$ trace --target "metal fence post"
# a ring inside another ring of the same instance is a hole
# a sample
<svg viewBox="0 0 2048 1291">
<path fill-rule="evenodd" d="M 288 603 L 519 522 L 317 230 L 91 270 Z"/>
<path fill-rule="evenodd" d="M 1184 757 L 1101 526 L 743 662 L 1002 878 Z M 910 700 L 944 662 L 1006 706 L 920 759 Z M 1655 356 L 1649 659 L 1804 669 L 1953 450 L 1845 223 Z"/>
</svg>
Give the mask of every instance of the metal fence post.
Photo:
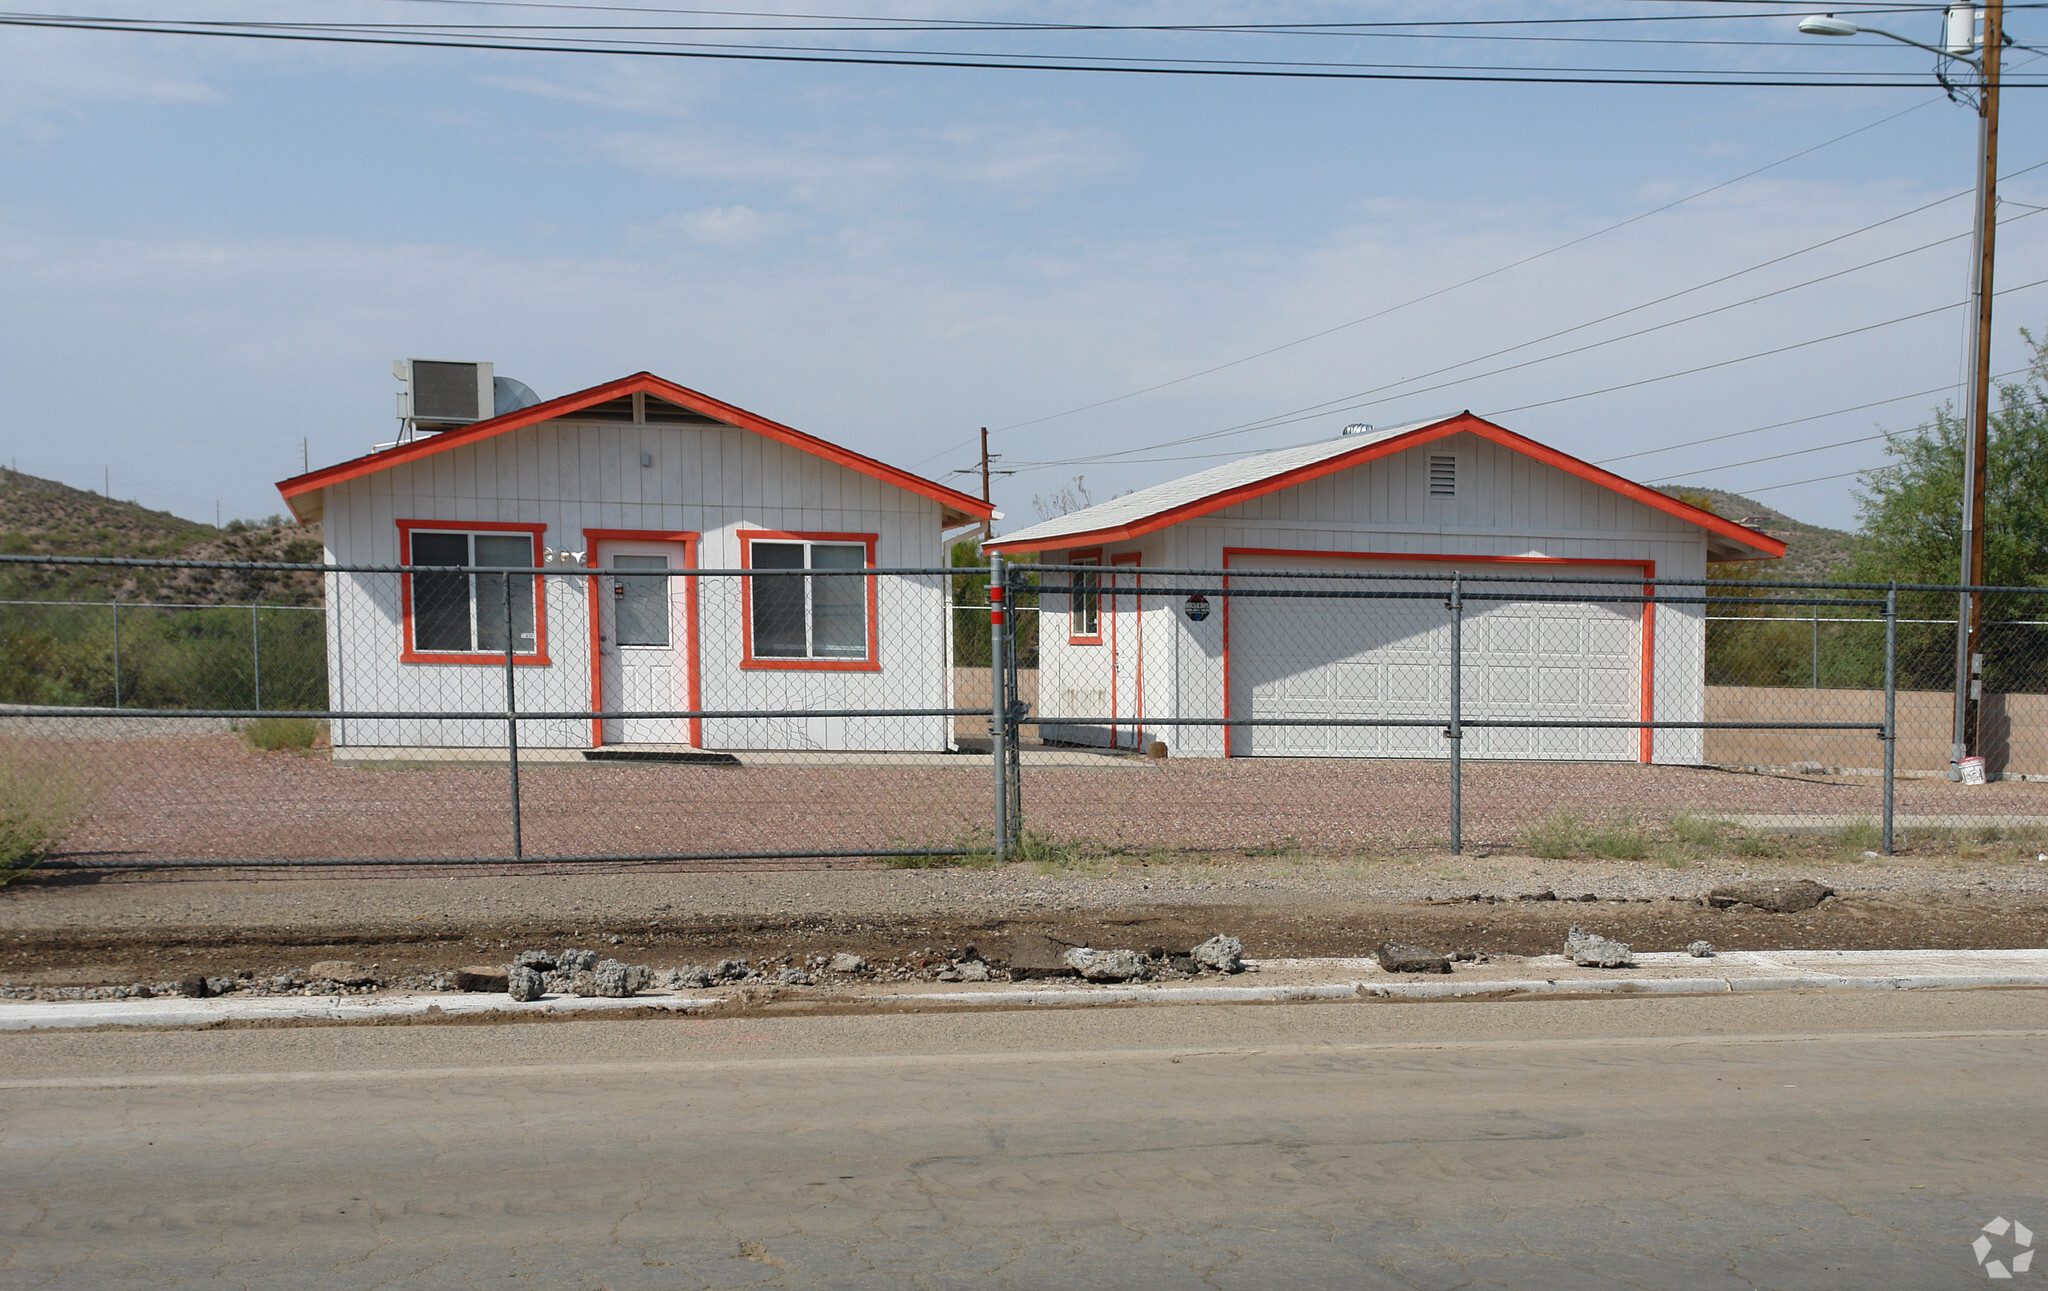
<svg viewBox="0 0 2048 1291">
<path fill-rule="evenodd" d="M 515 687 L 515 672 L 514 655 L 517 640 L 514 629 L 512 593 L 512 575 L 502 574 L 504 590 L 504 607 L 507 642 L 505 649 L 505 689 L 506 731 L 510 773 L 513 857 L 519 860 L 523 855 L 522 823 L 520 799 L 520 776 Z"/>
<path fill-rule="evenodd" d="M 1451 642 L 1450 697 L 1450 719 L 1446 735 L 1450 745 L 1451 795 L 1450 827 L 1451 831 L 1451 850 L 1454 855 L 1462 855 L 1462 617 L 1463 613 L 1461 576 L 1454 572 L 1447 607 L 1450 613 Z"/>
<path fill-rule="evenodd" d="M 1811 663 L 1811 689 L 1819 689 L 1819 670 L 1820 656 L 1818 638 L 1818 616 L 1819 606 L 1817 598 L 1811 609 L 1812 626 Z"/>
<path fill-rule="evenodd" d="M 253 709 L 260 711 L 262 707 L 261 696 L 260 652 L 260 603 L 252 603 L 252 671 Z"/>
<path fill-rule="evenodd" d="M 120 591 L 116 590 L 111 608 L 113 617 L 113 666 L 114 708 L 119 709 L 122 705 L 119 600 Z"/>
<path fill-rule="evenodd" d="M 1885 653 L 1884 674 L 1885 696 L 1883 747 L 1882 847 L 1886 856 L 1894 853 L 1895 764 L 1897 743 L 1896 716 L 1896 657 L 1897 585 L 1894 581 L 1887 592 L 1885 614 Z"/>
<path fill-rule="evenodd" d="M 1028 705 L 1020 699 L 1019 652 L 1016 637 L 1017 622 L 1007 611 L 1015 605 L 1023 581 L 1013 572 L 1006 569 L 1004 595 L 1006 609 L 1005 624 L 1006 696 L 1009 706 L 1006 718 L 1006 775 L 1009 794 L 1005 817 L 1008 828 L 1008 839 L 1014 855 L 1022 837 L 1023 819 L 1021 776 L 1021 731 L 1029 712 Z"/>
<path fill-rule="evenodd" d="M 994 809 L 993 818 L 993 855 L 998 864 L 1008 859 L 1010 838 L 1008 818 L 1009 793 L 1007 784 L 1008 758 L 1007 728 L 1009 701 L 1007 682 L 1006 647 L 1007 610 L 1005 561 L 1000 552 L 990 555 L 988 592 L 990 620 L 991 749 L 993 768 Z"/>
</svg>

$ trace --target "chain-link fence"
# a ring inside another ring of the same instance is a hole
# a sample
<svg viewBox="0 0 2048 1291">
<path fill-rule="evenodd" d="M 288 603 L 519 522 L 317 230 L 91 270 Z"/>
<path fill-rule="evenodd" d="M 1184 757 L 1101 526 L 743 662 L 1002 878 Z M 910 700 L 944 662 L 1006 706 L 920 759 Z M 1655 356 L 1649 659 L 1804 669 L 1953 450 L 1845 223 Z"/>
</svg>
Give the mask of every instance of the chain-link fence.
<svg viewBox="0 0 2048 1291">
<path fill-rule="evenodd" d="M 872 568 L 858 546 L 823 541 L 754 542 L 752 569 L 700 571 L 660 544 L 608 550 L 606 566 L 505 564 L 485 533 L 390 568 L 0 558 L 35 594 L 0 599 L 0 846 L 69 867 L 515 860 L 807 865 L 1034 854 L 1036 849 L 1317 854 L 1471 849 L 1633 855 L 1684 842 L 1764 853 L 1784 838 L 1882 854 L 1895 846 L 2048 845 L 2048 591 L 1646 579 L 1630 567 L 1563 565 L 1413 573 L 1302 559 L 1285 569 L 1026 565 L 990 570 Z M 63 572 L 87 565 L 163 589 L 166 571 L 219 571 L 244 587 L 283 572 L 318 576 L 324 605 L 208 604 L 66 595 Z M 1981 685 L 1962 706 L 1973 762 L 1953 766 L 1957 613 L 1977 614 Z"/>
<path fill-rule="evenodd" d="M 1554 562 L 1544 574 L 1481 564 L 1457 573 L 1377 572 L 1334 558 L 1294 560 L 1290 569 L 1016 565 L 1007 572 L 1014 618 L 1035 623 L 1028 665 L 1019 651 L 1014 817 L 1052 842 L 1130 853 L 1193 849 L 1317 853 L 1408 848 L 1681 857 L 1686 845 L 1766 856 L 1807 845 L 1878 855 L 1902 845 L 2030 849 L 2048 838 L 2048 592 L 1781 582 L 1750 578 L 1660 581 L 1622 567 Z M 1981 680 L 1963 715 L 1975 761 L 1953 763 L 1958 604 L 1976 606 Z"/>
<path fill-rule="evenodd" d="M 416 543 L 413 566 L 386 568 L 323 566 L 324 608 L 7 601 L 0 610 L 0 748 L 10 802 L 56 836 L 56 866 L 586 859 L 812 864 L 973 854 L 990 849 L 986 686 L 971 710 L 955 700 L 953 570 L 872 568 L 859 545 L 794 540 L 750 543 L 755 569 L 695 570 L 658 542 L 609 554 L 606 568 L 503 566 L 487 535 L 455 535 L 462 552 Z M 956 724 L 979 717 L 979 749 L 954 736 Z"/>
</svg>

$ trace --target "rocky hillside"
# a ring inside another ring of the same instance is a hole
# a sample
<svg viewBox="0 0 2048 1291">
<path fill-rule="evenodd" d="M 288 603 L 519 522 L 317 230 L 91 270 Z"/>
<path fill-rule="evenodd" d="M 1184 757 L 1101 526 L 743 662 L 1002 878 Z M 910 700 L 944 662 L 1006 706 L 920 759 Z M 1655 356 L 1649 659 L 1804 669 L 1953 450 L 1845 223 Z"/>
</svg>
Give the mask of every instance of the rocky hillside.
<svg viewBox="0 0 2048 1291">
<path fill-rule="evenodd" d="M 1762 531 L 1787 543 L 1787 556 L 1767 565 L 1764 577 L 1807 580 L 1824 580 L 1841 576 L 1852 557 L 1853 533 L 1801 522 L 1755 500 L 1722 490 L 1689 486 L 1665 486 L 1661 491 L 1692 500 L 1704 498 L 1715 514 Z"/>
<path fill-rule="evenodd" d="M 278 516 L 255 522 L 234 521 L 221 529 L 26 474 L 0 469 L 0 554 L 89 556 L 236 561 L 319 562 L 322 548 L 319 526 L 302 527 Z M 124 600 L 159 600 L 200 604 L 264 602 L 284 604 L 319 604 L 323 592 L 318 574 L 240 574 L 232 571 L 46 567 L 0 564 L 0 592 L 7 598 L 105 600 L 118 592 Z"/>
</svg>

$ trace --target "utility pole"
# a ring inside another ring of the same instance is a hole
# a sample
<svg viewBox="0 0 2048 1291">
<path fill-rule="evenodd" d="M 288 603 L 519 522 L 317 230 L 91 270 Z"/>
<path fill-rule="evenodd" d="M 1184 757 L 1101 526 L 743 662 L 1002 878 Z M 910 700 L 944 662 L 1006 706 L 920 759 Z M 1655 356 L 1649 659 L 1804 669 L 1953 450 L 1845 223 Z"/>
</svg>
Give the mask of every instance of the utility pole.
<svg viewBox="0 0 2048 1291">
<path fill-rule="evenodd" d="M 1961 63 L 1976 73 L 1979 132 L 1976 211 L 1971 272 L 1974 339 L 1963 463 L 1959 581 L 1965 588 L 1982 586 L 1990 395 L 2000 71 L 2005 40 L 2002 23 L 2003 0 L 1989 0 L 1981 10 L 1972 1 L 1952 4 L 1945 10 L 1942 43 L 1937 46 L 1830 14 L 1806 16 L 1797 26 L 1802 34 L 1825 37 L 1882 36 L 1938 55 L 1937 78 L 1953 100 L 1967 104 L 1969 100 L 1949 78 L 1950 64 Z M 1961 762 L 1979 747 L 1978 719 L 1982 685 L 1981 592 L 1959 592 L 1950 779 L 1961 779 Z"/>
<path fill-rule="evenodd" d="M 1965 440 L 1960 581 L 1970 588 L 1983 585 L 1985 504 L 1988 474 L 1988 421 L 1990 401 L 1994 255 L 1997 214 L 1996 190 L 2000 72 L 2003 41 L 2001 0 L 1991 0 L 1982 11 L 1983 27 L 1980 64 L 1978 184 L 1972 265 L 1972 295 L 1975 351 L 1970 384 L 1969 424 Z M 1959 598 L 1951 777 L 1961 779 L 1960 763 L 1980 748 L 1979 716 L 1982 683 L 1981 592 L 1965 592 Z"/>
<path fill-rule="evenodd" d="M 985 426 L 980 429 L 980 457 L 981 497 L 985 504 L 991 502 L 990 473 L 990 462 L 988 448 L 988 430 Z M 984 542 L 992 536 L 990 520 L 984 519 L 981 527 Z"/>
</svg>

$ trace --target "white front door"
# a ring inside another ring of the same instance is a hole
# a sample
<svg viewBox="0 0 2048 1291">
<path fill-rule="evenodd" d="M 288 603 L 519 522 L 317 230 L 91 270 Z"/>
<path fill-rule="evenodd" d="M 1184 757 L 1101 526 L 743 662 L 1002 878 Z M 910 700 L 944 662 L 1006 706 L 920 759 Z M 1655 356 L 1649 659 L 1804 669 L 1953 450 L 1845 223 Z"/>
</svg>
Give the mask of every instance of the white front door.
<svg viewBox="0 0 2048 1291">
<path fill-rule="evenodd" d="M 597 580 L 600 705 L 604 711 L 625 713 L 603 721 L 603 744 L 689 744 L 689 719 L 633 716 L 637 713 L 682 710 L 690 708 L 687 659 L 689 631 L 685 580 L 665 572 L 686 568 L 684 543 L 619 539 L 598 542 L 593 561 L 602 572 Z"/>
</svg>

